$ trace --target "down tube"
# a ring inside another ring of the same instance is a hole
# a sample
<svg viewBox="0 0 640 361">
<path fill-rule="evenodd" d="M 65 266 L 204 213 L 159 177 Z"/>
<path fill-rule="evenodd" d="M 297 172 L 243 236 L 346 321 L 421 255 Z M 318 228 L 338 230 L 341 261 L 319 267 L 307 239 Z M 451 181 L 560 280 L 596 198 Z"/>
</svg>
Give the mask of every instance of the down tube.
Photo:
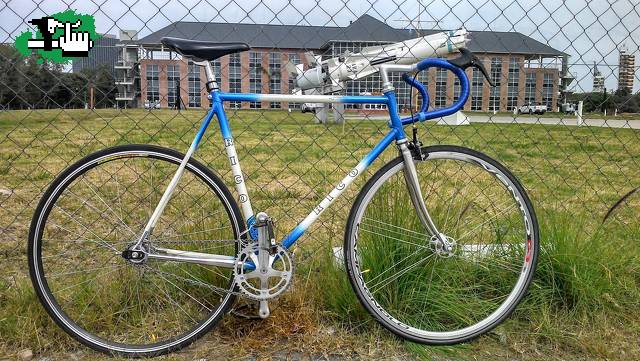
<svg viewBox="0 0 640 361">
<path fill-rule="evenodd" d="M 296 242 L 308 228 L 342 193 L 395 139 L 397 131 L 396 129 L 393 129 L 363 158 L 354 169 L 352 169 L 334 189 L 322 200 L 320 204 L 313 209 L 306 218 L 293 229 L 282 241 L 282 245 L 287 249 Z"/>
</svg>

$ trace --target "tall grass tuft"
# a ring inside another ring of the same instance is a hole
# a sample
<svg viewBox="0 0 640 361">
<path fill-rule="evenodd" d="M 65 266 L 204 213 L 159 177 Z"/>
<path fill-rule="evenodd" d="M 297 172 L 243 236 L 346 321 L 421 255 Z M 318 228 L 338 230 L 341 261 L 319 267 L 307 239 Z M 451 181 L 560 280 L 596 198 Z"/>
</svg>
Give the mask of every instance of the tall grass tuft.
<svg viewBox="0 0 640 361">
<path fill-rule="evenodd" d="M 552 210 L 542 210 L 538 212 L 541 231 L 541 244 L 537 270 L 529 292 L 505 326 L 508 334 L 531 334 L 548 340 L 554 337 L 568 337 L 584 327 L 608 327 L 595 324 L 607 319 L 613 324 L 624 324 L 631 328 L 640 326 L 640 315 L 637 311 L 640 304 L 640 231 L 632 232 L 621 229 L 612 223 L 595 223 L 587 218 Z M 371 328 L 371 322 L 366 322 L 370 317 L 359 304 L 348 281 L 343 265 L 336 262 L 331 249 L 326 249 L 320 267 L 321 299 L 332 318 L 351 328 L 365 332 Z M 381 253 L 377 255 L 383 261 L 389 254 Z"/>
</svg>

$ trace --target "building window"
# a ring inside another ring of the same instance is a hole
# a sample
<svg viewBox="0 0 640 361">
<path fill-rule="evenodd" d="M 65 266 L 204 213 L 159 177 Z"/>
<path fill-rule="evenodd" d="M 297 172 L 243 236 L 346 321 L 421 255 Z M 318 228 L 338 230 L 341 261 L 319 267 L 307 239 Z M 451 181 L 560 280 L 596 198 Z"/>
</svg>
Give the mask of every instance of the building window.
<svg viewBox="0 0 640 361">
<path fill-rule="evenodd" d="M 249 77 L 250 93 L 261 93 L 262 85 L 262 75 L 261 54 L 257 52 L 250 52 L 249 67 Z M 261 108 L 261 102 L 250 102 L 250 108 L 255 108 L 253 109 Z"/>
<path fill-rule="evenodd" d="M 239 53 L 229 54 L 229 93 L 242 93 L 241 84 L 242 80 L 241 69 L 241 62 Z M 241 107 L 241 102 L 233 101 L 229 103 L 230 108 L 237 109 Z"/>
<path fill-rule="evenodd" d="M 435 108 L 443 108 L 447 106 L 446 92 L 447 90 L 447 69 L 437 68 L 436 73 Z"/>
<path fill-rule="evenodd" d="M 542 89 L 542 104 L 547 106 L 548 111 L 553 111 L 553 91 L 554 85 L 553 78 L 553 74 L 544 74 Z"/>
<path fill-rule="evenodd" d="M 269 55 L 269 67 L 270 81 L 269 85 L 271 94 L 281 94 L 281 54 L 277 52 L 271 52 Z M 270 102 L 270 108 L 275 109 L 281 108 L 281 102 Z"/>
<path fill-rule="evenodd" d="M 491 80 L 494 82 L 495 86 L 490 88 L 489 111 L 500 111 L 500 93 L 501 81 L 502 63 L 502 59 L 498 57 L 493 57 L 491 63 Z"/>
<path fill-rule="evenodd" d="M 172 65 L 167 65 L 167 81 L 168 107 L 177 107 L 177 103 L 179 100 L 177 96 L 179 91 L 178 89 L 180 85 L 180 65 L 176 64 Z"/>
<path fill-rule="evenodd" d="M 288 61 L 295 65 L 301 64 L 299 55 L 295 53 L 289 53 L 288 56 L 289 60 Z M 295 88 L 295 78 L 291 76 L 290 76 L 288 80 L 288 88 L 287 90 L 289 94 L 294 94 L 292 93 Z M 290 102 L 289 103 L 289 108 L 292 109 L 300 109 L 300 103 Z"/>
<path fill-rule="evenodd" d="M 389 73 L 390 80 L 394 87 L 397 99 L 398 111 L 400 112 L 404 111 L 408 111 L 411 104 L 410 99 L 410 95 L 411 89 L 409 85 L 402 79 L 402 74 L 397 72 Z"/>
<path fill-rule="evenodd" d="M 210 62 L 212 66 L 215 79 L 215 80 L 219 87 L 222 87 L 221 80 L 222 80 L 221 73 L 221 64 L 220 59 L 217 59 Z"/>
<path fill-rule="evenodd" d="M 159 101 L 159 66 L 156 64 L 147 64 L 146 67 L 147 91 L 147 99 L 151 108 L 154 104 Z"/>
<path fill-rule="evenodd" d="M 188 107 L 201 107 L 201 94 L 200 71 L 200 66 L 190 63 L 188 71 Z"/>
<path fill-rule="evenodd" d="M 333 42 L 331 49 L 331 53 L 327 53 L 323 54 L 323 58 L 328 58 L 340 56 L 344 55 L 346 51 L 353 53 L 358 53 L 362 48 L 367 47 L 374 46 L 378 46 L 382 44 L 388 44 L 388 42 L 371 41 L 369 42 Z"/>
<path fill-rule="evenodd" d="M 453 101 L 456 102 L 459 100 L 461 91 L 461 86 L 460 81 L 456 75 L 454 82 L 454 97 Z"/>
<path fill-rule="evenodd" d="M 372 95 L 380 90 L 380 86 L 381 82 L 379 73 L 375 73 L 361 79 L 353 81 L 347 81 L 346 84 L 347 87 L 346 94 L 351 96 L 368 95 Z M 370 109 L 387 109 L 379 104 L 370 104 L 370 107 L 364 107 Z M 345 104 L 345 108 L 349 109 L 353 109 L 358 108 L 358 105 L 354 104 Z"/>
<path fill-rule="evenodd" d="M 478 68 L 473 68 L 472 77 L 472 87 L 471 92 L 472 92 L 471 110 L 476 111 L 482 111 L 482 105 L 483 99 L 482 95 L 483 93 L 484 77 Z"/>
<path fill-rule="evenodd" d="M 427 88 L 428 90 L 428 71 L 422 71 L 417 75 L 416 80 L 422 83 L 426 90 Z M 417 111 L 422 104 L 423 103 L 423 99 L 421 94 L 419 93 L 421 92 L 416 91 L 417 97 L 416 95 L 417 101 L 416 106 L 419 107 L 415 110 Z M 427 107 L 429 106 L 428 104 Z"/>
<path fill-rule="evenodd" d="M 518 107 L 518 95 L 519 73 L 519 67 L 518 58 L 511 58 L 510 60 L 508 72 L 508 80 L 507 87 L 508 85 L 507 94 L 507 110 L 510 111 Z"/>
<path fill-rule="evenodd" d="M 534 104 L 535 102 L 536 79 L 536 73 L 532 72 L 528 72 L 530 73 L 526 73 L 525 86 L 525 95 L 524 104 Z"/>
</svg>

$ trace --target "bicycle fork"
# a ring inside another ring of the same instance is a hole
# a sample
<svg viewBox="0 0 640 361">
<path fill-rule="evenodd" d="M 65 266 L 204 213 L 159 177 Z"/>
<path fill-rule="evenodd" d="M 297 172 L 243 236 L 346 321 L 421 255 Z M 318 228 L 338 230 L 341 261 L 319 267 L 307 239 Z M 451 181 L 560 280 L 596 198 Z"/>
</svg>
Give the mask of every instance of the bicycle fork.
<svg viewBox="0 0 640 361">
<path fill-rule="evenodd" d="M 421 222 L 433 238 L 435 237 L 442 245 L 444 251 L 451 252 L 453 249 L 452 245 L 445 235 L 439 232 L 430 215 L 427 209 L 420 187 L 416 169 L 413 159 L 413 155 L 408 146 L 408 141 L 407 138 L 397 141 L 397 146 L 403 159 L 404 167 L 403 173 L 413 206 Z"/>
</svg>

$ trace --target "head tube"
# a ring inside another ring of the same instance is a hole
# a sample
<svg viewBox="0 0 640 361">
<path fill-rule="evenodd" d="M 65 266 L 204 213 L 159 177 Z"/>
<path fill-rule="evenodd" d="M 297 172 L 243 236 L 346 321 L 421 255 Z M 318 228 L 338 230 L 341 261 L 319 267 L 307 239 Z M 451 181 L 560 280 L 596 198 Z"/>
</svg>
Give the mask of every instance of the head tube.
<svg viewBox="0 0 640 361">
<path fill-rule="evenodd" d="M 405 139 L 406 137 L 403 127 L 403 123 L 399 116 L 397 101 L 396 95 L 394 90 L 388 90 L 384 92 L 384 96 L 387 97 L 387 109 L 390 117 L 390 121 L 389 125 L 395 132 L 395 139 L 398 140 Z"/>
</svg>

